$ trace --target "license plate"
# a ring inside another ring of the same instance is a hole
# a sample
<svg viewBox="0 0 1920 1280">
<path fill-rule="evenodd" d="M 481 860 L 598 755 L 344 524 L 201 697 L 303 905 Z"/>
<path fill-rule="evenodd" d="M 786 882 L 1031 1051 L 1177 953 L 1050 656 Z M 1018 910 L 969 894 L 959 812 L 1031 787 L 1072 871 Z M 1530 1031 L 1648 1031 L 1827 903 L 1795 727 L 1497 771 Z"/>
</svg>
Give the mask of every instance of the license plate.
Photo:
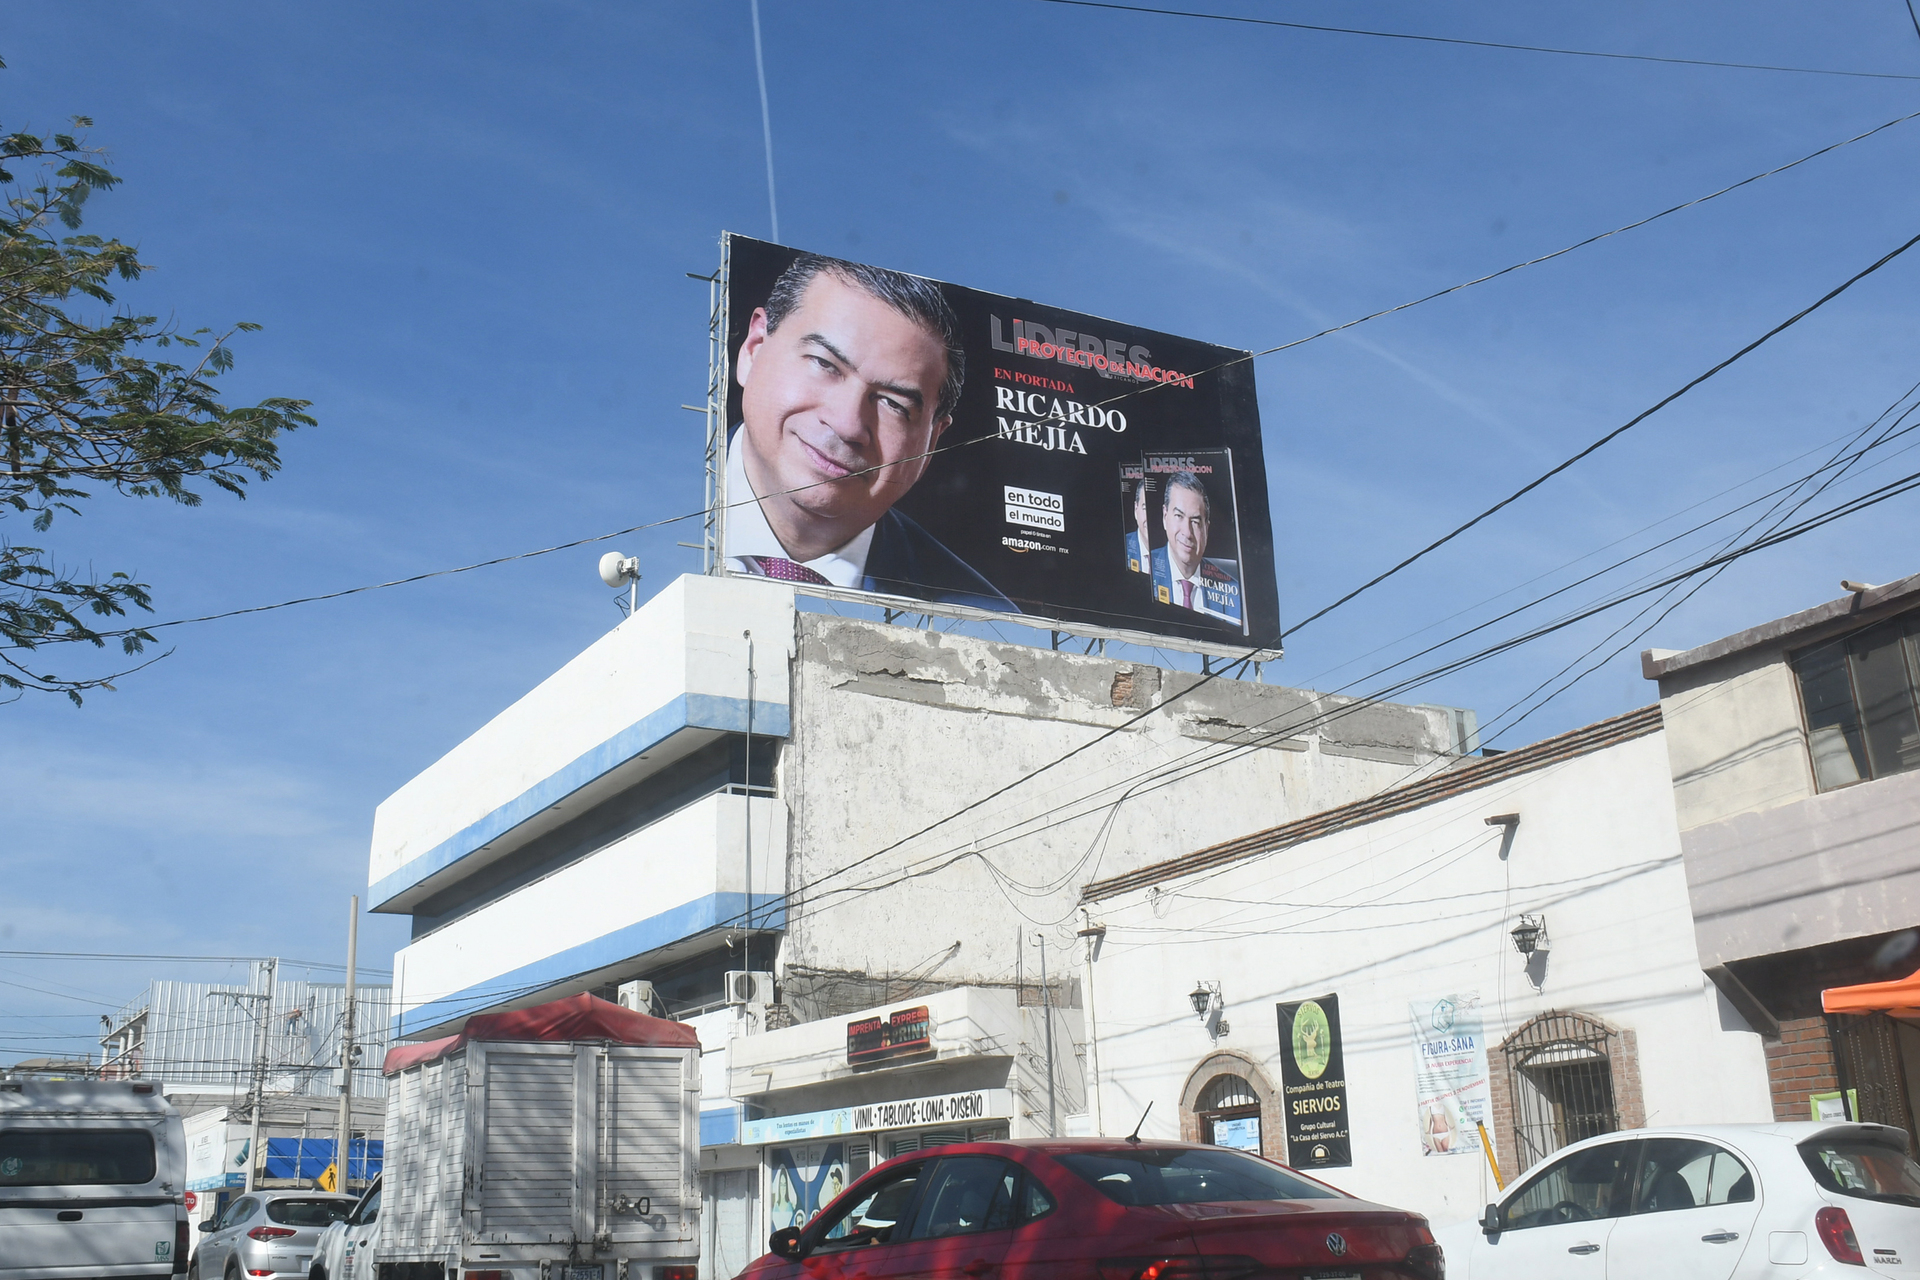
<svg viewBox="0 0 1920 1280">
<path fill-rule="evenodd" d="M 576 1265 L 563 1268 L 563 1280 L 604 1280 L 604 1265 Z M 1355 1276 L 1353 1280 L 1359 1280 L 1359 1276 Z"/>
</svg>

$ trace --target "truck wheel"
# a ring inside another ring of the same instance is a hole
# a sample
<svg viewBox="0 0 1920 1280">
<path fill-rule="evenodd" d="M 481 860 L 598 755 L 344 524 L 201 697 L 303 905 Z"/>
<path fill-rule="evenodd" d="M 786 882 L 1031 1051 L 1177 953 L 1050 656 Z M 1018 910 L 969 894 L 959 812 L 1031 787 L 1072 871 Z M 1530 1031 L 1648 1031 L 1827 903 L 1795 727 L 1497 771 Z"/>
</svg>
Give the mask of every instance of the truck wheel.
<svg viewBox="0 0 1920 1280">
<path fill-rule="evenodd" d="M 327 1280 L 327 1274 L 323 1265 L 315 1262 L 310 1271 L 308 1280 Z"/>
</svg>

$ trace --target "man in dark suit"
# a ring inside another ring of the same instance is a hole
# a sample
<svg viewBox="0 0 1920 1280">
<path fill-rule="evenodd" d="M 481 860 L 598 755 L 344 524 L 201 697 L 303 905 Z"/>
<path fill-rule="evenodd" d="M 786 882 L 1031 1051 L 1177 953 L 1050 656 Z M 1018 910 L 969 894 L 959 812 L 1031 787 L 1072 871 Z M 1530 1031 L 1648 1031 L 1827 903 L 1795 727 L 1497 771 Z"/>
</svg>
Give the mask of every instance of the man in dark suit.
<svg viewBox="0 0 1920 1280">
<path fill-rule="evenodd" d="M 1179 471 L 1169 475 L 1163 503 L 1163 524 L 1168 542 L 1151 553 L 1155 595 L 1160 602 L 1203 613 L 1229 623 L 1240 624 L 1244 615 L 1238 578 L 1231 563 L 1205 557 L 1210 531 L 1210 501 L 1203 483 L 1191 472 Z"/>
<path fill-rule="evenodd" d="M 728 440 L 726 557 L 732 570 L 784 580 L 845 587 L 1015 613 L 1012 602 L 917 523 L 892 508 L 924 474 L 958 400 L 966 365 L 957 319 L 936 285 L 909 275 L 814 255 L 802 255 L 779 276 L 765 306 L 755 310 L 735 364 L 744 419 Z"/>
</svg>

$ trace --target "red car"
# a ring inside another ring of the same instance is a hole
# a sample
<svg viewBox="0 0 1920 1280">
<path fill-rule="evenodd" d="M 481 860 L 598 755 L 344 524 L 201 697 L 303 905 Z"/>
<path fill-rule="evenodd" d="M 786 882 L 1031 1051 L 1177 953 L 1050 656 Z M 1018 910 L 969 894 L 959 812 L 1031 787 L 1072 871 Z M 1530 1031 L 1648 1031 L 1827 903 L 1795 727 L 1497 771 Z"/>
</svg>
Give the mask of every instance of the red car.
<svg viewBox="0 0 1920 1280">
<path fill-rule="evenodd" d="M 1237 1280 L 1241 1277 L 1285 1277 L 1302 1280 L 1443 1280 L 1444 1260 L 1423 1216 L 1359 1200 L 1271 1161 L 1218 1146 L 1109 1139 L 1037 1139 L 946 1146 L 894 1158 L 854 1183 L 803 1228 L 783 1228 L 770 1238 L 771 1251 L 742 1272 L 742 1280 L 1032 1280 L 1079 1277 L 1089 1280 Z"/>
</svg>

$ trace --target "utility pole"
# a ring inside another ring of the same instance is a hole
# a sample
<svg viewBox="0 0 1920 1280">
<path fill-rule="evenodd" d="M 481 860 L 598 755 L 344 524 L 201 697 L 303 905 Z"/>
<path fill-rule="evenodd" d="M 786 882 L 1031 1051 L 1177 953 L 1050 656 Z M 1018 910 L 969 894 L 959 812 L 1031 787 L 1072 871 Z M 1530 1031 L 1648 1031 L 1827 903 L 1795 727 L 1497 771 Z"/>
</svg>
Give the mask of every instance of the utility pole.
<svg viewBox="0 0 1920 1280">
<path fill-rule="evenodd" d="M 237 1005 L 244 1001 L 260 1004 L 257 1020 L 256 1045 L 249 1095 L 250 1122 L 246 1156 L 245 1192 L 256 1190 L 256 1170 L 262 1163 L 259 1149 L 261 1117 L 268 1066 L 268 1031 L 272 1015 L 272 1006 L 278 958 L 270 958 L 260 962 L 264 970 L 266 988 L 264 992 L 215 992 L 211 994 L 234 999 Z"/>
<path fill-rule="evenodd" d="M 752 809 L 751 776 L 755 687 L 754 644 L 750 629 L 742 632 L 747 646 L 747 697 L 743 773 L 743 788 L 746 794 L 743 799 L 744 855 L 744 899 L 746 926 L 742 936 L 743 971 L 751 972 L 752 930 L 753 926 L 751 829 Z"/>
<path fill-rule="evenodd" d="M 348 1189 L 352 1115 L 353 1076 L 355 1059 L 355 1019 L 357 999 L 357 926 L 359 897 L 355 895 L 351 897 L 347 955 L 346 980 L 342 1017 L 342 1032 L 340 1048 L 341 1082 L 336 1145 L 337 1191 L 344 1192 Z"/>
<path fill-rule="evenodd" d="M 1040 972 L 1043 1000 L 1043 1010 L 1046 1021 L 1045 1043 L 1048 1078 L 1047 1086 L 1048 1100 L 1048 1133 L 1050 1137 L 1058 1137 L 1055 1056 L 1051 995 L 1047 975 L 1045 937 L 1043 933 L 1035 933 L 1040 949 Z"/>
</svg>

